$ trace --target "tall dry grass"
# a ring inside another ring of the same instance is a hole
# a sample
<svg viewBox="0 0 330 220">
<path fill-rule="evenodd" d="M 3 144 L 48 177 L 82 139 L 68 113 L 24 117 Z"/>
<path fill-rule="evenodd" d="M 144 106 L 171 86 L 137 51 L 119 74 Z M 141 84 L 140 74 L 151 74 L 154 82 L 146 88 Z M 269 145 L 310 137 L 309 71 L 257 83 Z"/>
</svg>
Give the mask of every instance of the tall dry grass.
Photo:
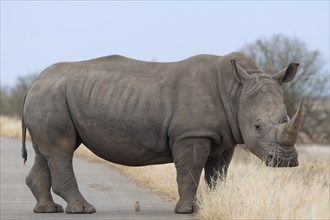
<svg viewBox="0 0 330 220">
<path fill-rule="evenodd" d="M 240 151 L 235 155 L 231 164 L 226 182 L 219 183 L 217 187 L 211 190 L 206 187 L 204 181 L 201 185 L 198 195 L 198 203 L 200 208 L 198 215 L 203 219 L 329 219 L 330 216 L 329 211 L 330 204 L 329 197 L 329 151 L 326 155 L 309 153 L 307 148 L 301 152 L 300 166 L 296 168 L 271 168 L 267 167 L 247 152 Z"/>
<path fill-rule="evenodd" d="M 217 186 L 210 191 L 202 178 L 197 197 L 197 203 L 199 207 L 197 216 L 202 219 L 330 219 L 330 213 L 329 209 L 330 205 L 329 191 L 330 161 L 329 146 L 322 147 L 314 146 L 298 146 L 300 161 L 299 167 L 295 168 L 270 168 L 263 165 L 261 161 L 251 154 L 239 148 L 236 151 L 231 164 L 226 182 L 219 182 Z M 130 178 L 164 196 L 174 203 L 178 199 L 176 180 L 176 172 L 173 164 L 160 165 L 141 167 L 129 167 L 113 164 L 105 161 L 95 156 L 86 148 L 83 146 L 76 151 L 76 156 L 82 157 L 91 161 L 103 163 L 118 170 Z M 1 135 L 10 134 L 10 136 L 21 132 L 6 131 L 7 130 L 20 128 L 19 122 L 1 118 Z M 7 125 L 6 123 L 13 123 L 17 125 Z"/>
</svg>

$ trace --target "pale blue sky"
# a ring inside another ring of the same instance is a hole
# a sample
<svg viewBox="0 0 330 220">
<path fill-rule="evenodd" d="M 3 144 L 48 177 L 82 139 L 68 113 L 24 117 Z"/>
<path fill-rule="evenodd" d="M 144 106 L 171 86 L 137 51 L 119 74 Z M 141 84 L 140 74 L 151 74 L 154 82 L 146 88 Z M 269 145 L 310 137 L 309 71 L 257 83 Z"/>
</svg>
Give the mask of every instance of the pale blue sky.
<svg viewBox="0 0 330 220">
<path fill-rule="evenodd" d="M 248 43 L 252 43 L 259 38 L 268 38 L 275 34 L 281 34 L 291 37 L 296 37 L 305 42 L 310 50 L 320 50 L 326 63 L 325 69 L 329 71 L 329 1 L 189 1 L 182 1 L 178 2 L 170 1 L 74 1 L 1 1 L 1 86 L 10 86 L 15 84 L 17 76 L 39 72 L 51 64 L 61 61 L 74 61 L 88 59 L 111 54 L 119 54 L 142 60 L 173 61 L 182 59 L 196 54 L 205 53 L 223 55 L 241 48 Z"/>
</svg>

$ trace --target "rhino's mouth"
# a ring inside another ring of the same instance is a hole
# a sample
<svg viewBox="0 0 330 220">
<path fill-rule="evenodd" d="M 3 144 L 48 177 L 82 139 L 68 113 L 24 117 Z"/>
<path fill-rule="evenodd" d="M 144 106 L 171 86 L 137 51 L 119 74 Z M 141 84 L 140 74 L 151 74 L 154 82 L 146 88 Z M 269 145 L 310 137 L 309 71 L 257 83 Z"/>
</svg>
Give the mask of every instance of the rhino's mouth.
<svg viewBox="0 0 330 220">
<path fill-rule="evenodd" d="M 266 156 L 264 160 L 266 166 L 273 167 L 296 167 L 299 165 L 298 158 L 297 156 L 288 158 L 280 157 L 273 154 Z"/>
<path fill-rule="evenodd" d="M 263 142 L 261 146 L 258 148 L 250 148 L 249 150 L 264 162 L 266 166 L 273 167 L 295 167 L 299 166 L 298 157 L 298 153 L 296 150 L 294 145 L 290 146 L 283 146 L 277 143 L 271 142 Z"/>
<path fill-rule="evenodd" d="M 266 166 L 273 167 L 295 167 L 299 165 L 298 158 L 298 154 L 294 146 L 295 145 L 289 146 L 283 146 L 276 143 L 266 143 L 263 147 L 264 150 L 260 157 L 264 162 Z"/>
</svg>

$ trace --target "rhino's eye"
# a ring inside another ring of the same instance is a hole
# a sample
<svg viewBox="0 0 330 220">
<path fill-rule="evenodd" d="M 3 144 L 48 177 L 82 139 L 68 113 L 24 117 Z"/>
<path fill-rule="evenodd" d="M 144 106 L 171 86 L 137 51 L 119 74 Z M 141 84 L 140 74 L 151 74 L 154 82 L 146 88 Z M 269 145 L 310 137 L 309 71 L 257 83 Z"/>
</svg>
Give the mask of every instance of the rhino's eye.
<svg viewBox="0 0 330 220">
<path fill-rule="evenodd" d="M 255 128 L 257 131 L 261 130 L 263 122 L 261 119 L 257 119 L 255 122 Z"/>
</svg>

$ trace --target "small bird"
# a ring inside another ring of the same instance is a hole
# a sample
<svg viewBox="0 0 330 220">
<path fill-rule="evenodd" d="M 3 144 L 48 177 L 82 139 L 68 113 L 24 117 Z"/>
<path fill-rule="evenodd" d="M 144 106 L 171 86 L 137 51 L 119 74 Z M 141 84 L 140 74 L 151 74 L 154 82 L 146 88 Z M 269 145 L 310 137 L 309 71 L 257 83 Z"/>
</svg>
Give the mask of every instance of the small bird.
<svg viewBox="0 0 330 220">
<path fill-rule="evenodd" d="M 139 201 L 136 201 L 135 205 L 134 203 L 135 214 L 136 214 L 140 213 L 140 206 Z"/>
</svg>

